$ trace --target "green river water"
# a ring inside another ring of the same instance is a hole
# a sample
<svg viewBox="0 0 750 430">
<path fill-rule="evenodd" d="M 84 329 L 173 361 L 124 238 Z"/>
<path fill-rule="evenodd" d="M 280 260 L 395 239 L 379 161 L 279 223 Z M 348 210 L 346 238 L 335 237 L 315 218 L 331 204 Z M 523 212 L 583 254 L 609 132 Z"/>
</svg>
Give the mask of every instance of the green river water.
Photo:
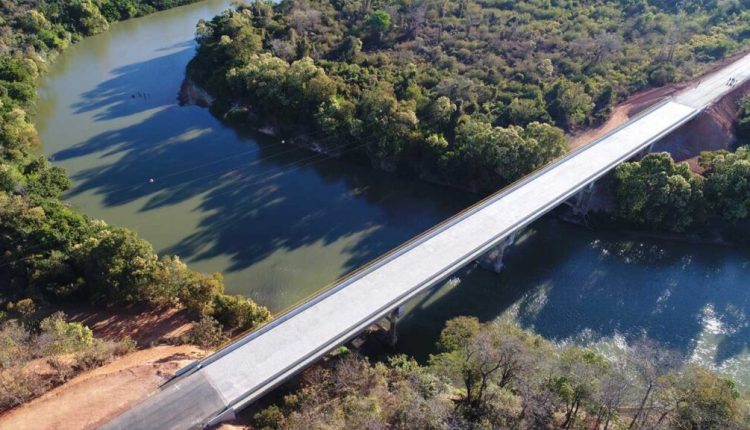
<svg viewBox="0 0 750 430">
<path fill-rule="evenodd" d="M 210 0 L 114 25 L 107 33 L 85 39 L 61 55 L 41 83 L 36 121 L 47 156 L 70 172 L 75 186 L 66 199 L 87 214 L 132 229 L 151 242 L 159 253 L 177 253 L 196 270 L 224 273 L 228 292 L 245 294 L 276 311 L 289 307 L 355 268 L 476 201 L 478 196 L 399 178 L 363 166 L 335 160 L 224 126 L 205 109 L 178 105 L 177 97 L 186 64 L 194 54 L 193 33 L 197 20 L 214 16 L 229 6 L 229 0 Z M 505 317 L 554 341 L 590 343 L 604 350 L 622 345 L 644 334 L 684 353 L 687 357 L 736 378 L 741 385 L 750 389 L 750 254 L 736 249 L 642 239 L 615 232 L 593 231 L 544 218 L 528 229 L 506 259 L 506 268 L 500 275 L 469 267 L 457 275 L 462 281 L 449 283 L 412 302 L 401 326 L 400 350 L 423 358 L 431 349 L 446 318 L 469 314 L 488 320 Z"/>
</svg>

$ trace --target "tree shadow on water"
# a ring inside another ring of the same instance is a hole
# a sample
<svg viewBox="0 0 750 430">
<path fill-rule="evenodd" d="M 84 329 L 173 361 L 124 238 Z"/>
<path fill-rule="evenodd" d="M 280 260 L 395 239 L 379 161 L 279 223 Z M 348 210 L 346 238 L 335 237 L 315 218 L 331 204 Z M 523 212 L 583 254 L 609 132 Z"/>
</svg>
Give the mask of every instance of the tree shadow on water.
<svg viewBox="0 0 750 430">
<path fill-rule="evenodd" d="M 131 64 L 117 68 L 111 72 L 114 76 L 100 83 L 92 89 L 80 95 L 80 99 L 71 105 L 75 114 L 94 112 L 93 116 L 96 121 L 104 121 L 128 116 L 161 106 L 173 105 L 183 77 L 173 72 L 176 70 L 183 70 L 190 59 L 194 54 L 194 43 L 191 39 L 163 49 L 171 51 L 178 50 L 148 60 Z"/>
<path fill-rule="evenodd" d="M 475 197 L 456 198 L 454 203 L 433 202 L 439 195 L 445 201 L 446 192 L 438 188 L 399 179 L 367 167 L 337 160 L 279 143 L 272 139 L 228 128 L 202 108 L 171 105 L 159 110 L 136 124 L 105 132 L 53 155 L 59 161 L 82 157 L 96 159 L 91 166 L 72 175 L 76 185 L 69 196 L 92 192 L 99 195 L 107 207 L 114 207 L 139 202 L 141 212 L 156 211 L 166 206 L 195 201 L 194 211 L 200 212 L 198 229 L 184 232 L 182 240 L 165 250 L 192 262 L 227 255 L 231 262 L 228 271 L 242 270 L 262 260 L 279 249 L 293 249 L 314 244 L 328 245 L 342 239 L 348 240 L 344 250 L 342 272 L 352 270 L 458 210 Z M 164 220 L 165 228 L 178 228 L 169 225 L 169 220 Z"/>
</svg>

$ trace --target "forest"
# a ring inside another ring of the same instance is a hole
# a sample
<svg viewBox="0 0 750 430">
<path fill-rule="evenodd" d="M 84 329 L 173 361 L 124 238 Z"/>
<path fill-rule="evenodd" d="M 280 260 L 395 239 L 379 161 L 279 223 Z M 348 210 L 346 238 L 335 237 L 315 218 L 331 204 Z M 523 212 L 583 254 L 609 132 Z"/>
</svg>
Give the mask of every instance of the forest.
<svg viewBox="0 0 750 430">
<path fill-rule="evenodd" d="M 197 322 L 187 341 L 215 347 L 225 339 L 224 331 L 244 331 L 270 319 L 270 311 L 247 298 L 225 294 L 221 274 L 194 273 L 176 256 L 157 256 L 150 244 L 129 230 L 108 225 L 78 212 L 62 201 L 63 193 L 71 187 L 71 181 L 63 170 L 50 164 L 39 152 L 39 138 L 30 118 L 33 114 L 37 79 L 57 53 L 78 38 L 105 30 L 110 22 L 181 4 L 188 1 L 130 0 L 15 1 L 3 0 L 0 4 L 0 116 L 0 410 L 17 405 L 64 381 L 76 372 L 102 364 L 112 357 L 132 350 L 134 346 L 127 338 L 118 343 L 96 339 L 89 328 L 53 312 L 68 304 L 87 303 L 96 308 L 142 304 L 151 306 L 185 308 Z M 27 363 L 38 358 L 53 360 L 56 377 L 46 379 L 23 370 Z M 75 357 L 73 362 L 55 359 L 61 354 Z"/>
<path fill-rule="evenodd" d="M 199 23 L 197 31 L 198 52 L 188 68 L 188 78 L 214 95 L 213 110 L 227 118 L 254 127 L 272 126 L 283 138 L 304 144 L 312 140 L 320 150 L 338 154 L 346 152 L 366 157 L 377 167 L 404 172 L 477 191 L 494 191 L 566 152 L 565 133 L 596 125 L 608 117 L 614 103 L 641 89 L 664 85 L 697 75 L 713 63 L 738 50 L 750 35 L 747 4 L 740 1 L 582 1 L 426 0 L 385 2 L 381 1 L 289 0 L 276 3 L 261 0 L 240 4 L 209 21 Z"/>
<path fill-rule="evenodd" d="M 687 430 L 708 429 L 745 430 L 750 423 L 750 405 L 731 380 L 684 362 L 684 357 L 647 340 L 636 340 L 626 351 L 605 357 L 591 349 L 567 345 L 559 346 L 515 326 L 502 323 L 480 323 L 476 318 L 458 317 L 447 322 L 438 342 L 438 350 L 424 365 L 404 356 L 393 356 L 386 362 L 373 363 L 346 350 L 341 350 L 325 363 L 307 370 L 297 388 L 253 415 L 251 422 L 256 429 L 382 429 L 674 429 Z"/>
</svg>

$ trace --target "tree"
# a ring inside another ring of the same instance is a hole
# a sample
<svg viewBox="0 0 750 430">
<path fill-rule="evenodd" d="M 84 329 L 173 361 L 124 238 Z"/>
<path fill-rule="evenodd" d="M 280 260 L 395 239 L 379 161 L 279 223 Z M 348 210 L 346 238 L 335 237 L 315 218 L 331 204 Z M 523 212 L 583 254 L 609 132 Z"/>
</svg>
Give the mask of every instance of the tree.
<svg viewBox="0 0 750 430">
<path fill-rule="evenodd" d="M 548 124 L 536 122 L 531 122 L 525 129 L 523 133 L 528 145 L 533 146 L 533 151 L 536 157 L 534 161 L 533 169 L 540 167 L 560 157 L 566 153 L 568 148 L 568 142 L 564 132 L 560 129 Z"/>
<path fill-rule="evenodd" d="M 439 347 L 445 352 L 430 357 L 430 364 L 439 372 L 461 382 L 465 391 L 461 404 L 467 417 L 472 420 L 480 418 L 499 390 L 509 387 L 522 373 L 527 371 L 530 365 L 529 358 L 529 346 L 534 343 L 535 339 L 514 326 L 506 325 L 480 325 L 475 318 L 460 317 L 449 322 L 440 337 Z"/>
<path fill-rule="evenodd" d="M 738 103 L 738 108 L 737 119 L 735 125 L 735 134 L 738 141 L 742 144 L 750 144 L 750 96 L 747 96 L 740 99 Z"/>
<path fill-rule="evenodd" d="M 99 33 L 108 29 L 109 25 L 106 18 L 102 15 L 98 7 L 89 0 L 73 0 L 68 2 L 62 2 L 63 8 L 61 16 L 61 20 L 73 30 L 84 35 L 91 35 Z"/>
<path fill-rule="evenodd" d="M 391 85 L 383 82 L 378 82 L 373 88 L 364 91 L 359 105 L 360 117 L 362 124 L 362 135 L 367 136 L 369 141 L 367 147 L 369 153 L 373 155 L 373 159 L 383 163 L 380 165 L 386 169 L 394 169 L 393 164 L 398 161 L 403 152 L 415 142 L 418 120 L 415 111 L 415 105 L 413 101 L 398 101 Z"/>
<path fill-rule="evenodd" d="M 600 380 L 607 371 L 608 363 L 604 357 L 592 351 L 573 347 L 564 349 L 561 355 L 559 373 L 552 380 L 552 385 L 556 391 L 565 402 L 565 420 L 562 425 L 562 429 L 569 429 L 573 427 L 582 408 L 587 408 L 592 411 L 600 408 L 596 401 L 598 392 L 600 388 Z"/>
<path fill-rule="evenodd" d="M 146 290 L 154 280 L 154 274 L 156 270 L 156 257 L 150 244 L 139 238 L 131 231 L 119 228 L 110 228 L 102 232 L 103 237 L 93 247 L 85 257 L 84 274 L 86 285 L 92 300 L 109 304 L 142 302 L 147 298 Z"/>
<path fill-rule="evenodd" d="M 635 369 L 640 385 L 644 390 L 637 408 L 631 419 L 628 429 L 638 428 L 639 422 L 648 422 L 647 406 L 655 392 L 669 382 L 666 378 L 678 365 L 680 358 L 675 352 L 667 349 L 651 340 L 644 338 L 633 344 L 629 350 L 628 358 L 631 368 Z"/>
<path fill-rule="evenodd" d="M 692 173 L 686 163 L 675 164 L 668 153 L 652 153 L 644 157 L 641 161 L 624 163 L 617 167 L 614 174 L 615 186 L 616 214 L 623 219 L 643 226 L 674 231 L 683 231 L 702 218 L 703 184 L 702 178 Z"/>
<path fill-rule="evenodd" d="M 372 31 L 378 33 L 383 33 L 389 29 L 391 25 L 391 17 L 386 11 L 382 10 L 378 10 L 371 13 L 368 17 L 366 22 Z"/>
<path fill-rule="evenodd" d="M 591 96 L 586 92 L 583 83 L 575 82 L 563 78 L 558 80 L 547 95 L 548 103 L 548 110 L 557 124 L 568 129 L 572 129 L 584 125 L 589 117 L 595 105 Z"/>
<path fill-rule="evenodd" d="M 516 180 L 531 171 L 564 154 L 567 149 L 567 140 L 561 130 L 547 124 L 532 123 L 525 129 L 518 126 L 496 127 L 466 116 L 456 130 L 456 143 L 454 149 L 446 154 L 447 161 L 455 166 L 454 170 L 461 171 L 483 189 L 493 189 Z"/>
<path fill-rule="evenodd" d="M 368 15 L 366 20 L 366 24 L 372 33 L 376 36 L 377 40 L 381 39 L 383 34 L 390 29 L 391 25 L 391 17 L 386 11 L 382 10 L 376 10 Z"/>
<path fill-rule="evenodd" d="M 52 166 L 43 158 L 39 158 L 27 166 L 24 172 L 26 179 L 26 190 L 33 195 L 43 198 L 58 198 L 71 187 L 72 182 L 63 168 L 56 166 Z"/>
<path fill-rule="evenodd" d="M 705 169 L 704 174 L 707 178 L 705 184 L 705 197 L 709 206 L 713 212 L 729 223 L 734 224 L 750 217 L 750 147 L 739 147 L 735 153 L 730 153 L 726 151 L 706 152 L 702 153 L 698 163 Z"/>
<path fill-rule="evenodd" d="M 673 428 L 680 429 L 738 429 L 747 423 L 738 422 L 738 401 L 740 394 L 732 381 L 700 368 L 690 365 L 678 378 L 673 400 L 676 405 L 674 416 L 670 421 Z"/>
</svg>

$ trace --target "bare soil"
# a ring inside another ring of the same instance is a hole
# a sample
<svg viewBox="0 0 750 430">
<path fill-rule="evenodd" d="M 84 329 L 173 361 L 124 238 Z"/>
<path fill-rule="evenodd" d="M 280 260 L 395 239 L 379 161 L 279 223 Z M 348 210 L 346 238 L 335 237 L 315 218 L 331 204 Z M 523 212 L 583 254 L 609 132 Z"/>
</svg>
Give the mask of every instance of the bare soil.
<svg viewBox="0 0 750 430">
<path fill-rule="evenodd" d="M 731 148 L 736 142 L 733 126 L 738 110 L 737 101 L 750 93 L 750 83 L 745 83 L 707 109 L 694 119 L 656 144 L 653 150 L 669 152 L 676 161 L 687 161 L 695 173 L 703 173 L 697 161 L 701 151 L 712 151 Z M 647 108 L 700 81 L 700 77 L 693 80 L 647 90 L 635 94 L 614 107 L 610 118 L 601 126 L 569 136 L 569 144 L 572 150 L 603 136 Z M 704 76 L 734 61 L 748 52 L 744 50 L 706 68 Z"/>
<path fill-rule="evenodd" d="M 189 330 L 192 325 L 187 311 L 173 308 L 162 309 L 145 306 L 135 306 L 103 309 L 90 306 L 78 306 L 65 309 L 68 319 L 79 322 L 91 328 L 95 336 L 107 339 L 119 340 L 127 336 L 136 341 L 139 346 L 144 347 L 162 343 L 171 343 Z"/>
<path fill-rule="evenodd" d="M 120 358 L 104 366 L 79 375 L 63 385 L 58 387 L 26 404 L 0 415 L 0 429 L 29 430 L 63 429 L 67 430 L 94 429 L 136 404 L 154 391 L 180 368 L 192 361 L 205 356 L 207 352 L 197 347 L 188 345 L 172 346 L 164 345 L 137 351 Z"/>
<path fill-rule="evenodd" d="M 631 118 L 649 107 L 661 101 L 690 86 L 690 82 L 683 82 L 662 87 L 650 89 L 637 93 L 615 106 L 608 120 L 603 124 L 598 127 L 582 131 L 569 137 L 569 144 L 572 150 L 603 136 L 626 122 Z"/>
<path fill-rule="evenodd" d="M 710 107 L 694 119 L 656 144 L 653 150 L 669 152 L 676 161 L 687 161 L 695 173 L 702 173 L 702 169 L 698 164 L 698 157 L 702 151 L 730 150 L 736 141 L 734 122 L 738 113 L 738 101 L 743 97 L 750 94 L 750 83 L 745 83 Z"/>
</svg>

